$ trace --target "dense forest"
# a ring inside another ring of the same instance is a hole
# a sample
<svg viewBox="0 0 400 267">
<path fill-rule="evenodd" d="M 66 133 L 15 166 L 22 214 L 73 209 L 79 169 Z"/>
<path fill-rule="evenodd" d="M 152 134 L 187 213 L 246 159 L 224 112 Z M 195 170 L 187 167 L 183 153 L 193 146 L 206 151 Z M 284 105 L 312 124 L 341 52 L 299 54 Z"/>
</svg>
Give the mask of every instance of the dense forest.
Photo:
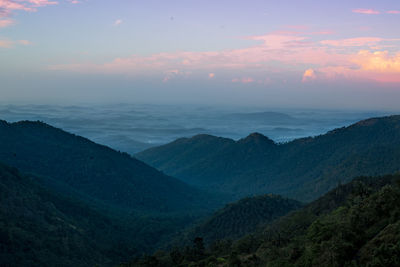
<svg viewBox="0 0 400 267">
<path fill-rule="evenodd" d="M 2 234 L 1 242 L 3 250 L 0 265 L 9 263 L 13 266 L 28 265 L 37 263 L 43 266 L 84 266 L 98 264 L 107 266 L 116 264 L 144 252 L 150 252 L 169 240 L 174 233 L 186 227 L 222 205 L 223 197 L 209 194 L 187 185 L 177 179 L 167 176 L 125 153 L 121 153 L 40 122 L 30 122 L 8 123 L 0 120 L 0 162 L 3 162 L 0 175 L 1 191 L 0 230 Z"/>
<path fill-rule="evenodd" d="M 21 174 L 17 169 L 0 164 L 0 266 L 111 266 L 145 252 L 150 252 L 162 242 L 171 238 L 171 234 L 191 222 L 194 218 L 187 216 L 131 216 L 100 207 L 84 201 L 73 195 L 65 195 L 43 187 L 34 176 Z"/>
<path fill-rule="evenodd" d="M 263 196 L 248 197 L 233 203 L 228 204 L 223 208 L 219 210 L 194 227 L 186 233 L 185 240 L 190 241 L 199 236 L 201 236 L 205 244 L 211 243 L 217 240 L 226 239 L 237 239 L 252 232 L 256 229 L 286 214 L 303 206 L 303 204 L 297 201 L 289 199 L 276 195 L 261 195 Z"/>
<path fill-rule="evenodd" d="M 0 160 L 6 164 L 17 168 L 23 172 L 34 174 L 41 177 L 44 183 L 51 187 L 62 190 L 69 188 L 83 196 L 110 206 L 114 209 L 120 209 L 124 212 L 132 212 L 139 211 L 161 213 L 183 212 L 189 210 L 208 210 L 208 206 L 213 204 L 210 196 L 204 197 L 201 192 L 172 177 L 167 176 L 162 173 L 125 153 L 121 153 L 107 147 L 95 143 L 87 139 L 74 135 L 40 122 L 34 122 L 24 121 L 16 123 L 8 123 L 0 120 Z"/>
<path fill-rule="evenodd" d="M 8 123 L 0 120 L 0 266 L 114 266 L 123 262 L 122 266 L 378 266 L 399 266 L 400 241 L 400 174 L 379 176 L 398 172 L 400 167 L 400 115 L 363 121 L 348 127 L 335 130 L 321 136 L 296 140 L 285 144 L 277 144 L 261 134 L 252 134 L 238 141 L 205 135 L 179 140 L 167 145 L 144 152 L 138 156 L 150 155 L 168 174 L 174 168 L 180 173 L 192 173 L 191 179 L 179 180 L 163 173 L 133 157 L 40 122 Z M 275 193 L 283 191 L 284 197 Z"/>
<path fill-rule="evenodd" d="M 206 135 L 199 135 L 192 138 L 183 138 L 166 145 L 149 149 L 136 155 L 140 159 L 164 172 L 190 184 L 214 191 L 233 194 L 237 198 L 257 194 L 272 193 L 307 202 L 315 199 L 342 183 L 350 181 L 353 177 L 365 175 L 379 175 L 400 171 L 400 116 L 379 117 L 362 121 L 347 127 L 340 128 L 319 136 L 298 139 L 287 143 L 277 144 L 265 136 L 256 133 L 238 141 Z"/>
<path fill-rule="evenodd" d="M 159 251 L 152 255 L 142 257 L 120 266 L 272 266 L 400 266 L 400 208 L 398 204 L 400 200 L 400 175 L 357 178 L 348 184 L 339 186 L 322 197 L 299 210 L 282 217 L 267 225 L 263 228 L 238 240 L 220 239 L 205 247 L 203 238 L 199 236 L 193 239 L 193 244 L 185 247 L 177 247 L 168 251 Z"/>
</svg>

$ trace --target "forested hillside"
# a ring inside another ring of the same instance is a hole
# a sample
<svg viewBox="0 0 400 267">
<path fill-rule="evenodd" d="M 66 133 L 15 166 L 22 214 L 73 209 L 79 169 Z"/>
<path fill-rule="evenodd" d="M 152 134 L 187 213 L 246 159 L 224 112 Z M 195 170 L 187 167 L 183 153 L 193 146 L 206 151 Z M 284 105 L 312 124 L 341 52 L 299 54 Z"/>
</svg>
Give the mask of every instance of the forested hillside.
<svg viewBox="0 0 400 267">
<path fill-rule="evenodd" d="M 162 252 L 136 259 L 132 262 L 122 266 L 400 266 L 400 208 L 398 204 L 400 200 L 400 175 L 392 176 L 359 178 L 346 185 L 341 185 L 327 194 L 303 208 L 278 219 L 261 230 L 255 229 L 255 232 L 235 242 L 227 240 L 220 240 L 206 247 L 201 237 L 194 239 L 193 245 L 182 248 L 176 248 L 170 251 Z"/>
<path fill-rule="evenodd" d="M 263 196 L 248 197 L 227 205 L 223 208 L 219 210 L 210 217 L 202 222 L 187 233 L 187 239 L 192 240 L 197 237 L 202 237 L 205 243 L 208 244 L 214 241 L 224 239 L 230 239 L 234 240 L 252 232 L 256 229 L 286 214 L 303 206 L 300 202 L 282 197 L 277 195 L 261 195 Z"/>
<path fill-rule="evenodd" d="M 84 138 L 74 135 L 40 122 L 31 122 L 27 121 L 15 123 L 8 123 L 0 120 L 0 161 L 17 168 L 24 172 L 34 174 L 41 177 L 41 181 L 49 187 L 54 187 L 58 190 L 73 190 L 79 193 L 82 197 L 101 202 L 114 208 L 129 212 L 162 213 L 209 210 L 216 204 L 211 196 L 205 196 L 197 190 L 172 177 L 167 176 L 125 153 L 120 153 L 109 148 L 92 142 Z"/>
<path fill-rule="evenodd" d="M 252 134 L 245 138 L 235 142 L 229 139 L 203 135 L 179 140 L 163 146 L 150 149 L 135 155 L 140 159 L 174 177 L 209 190 L 234 194 L 237 198 L 251 194 L 261 194 L 270 193 L 279 194 L 304 201 L 309 201 L 315 199 L 341 183 L 349 182 L 353 177 L 363 175 L 378 175 L 400 171 L 400 115 L 365 120 L 350 126 L 337 129 L 320 136 L 298 139 L 288 143 L 276 144 L 266 137 L 260 134 Z"/>
<path fill-rule="evenodd" d="M 93 266 L 97 263 L 101 266 L 114 265 L 141 253 L 154 251 L 162 244 L 169 240 L 171 236 L 221 205 L 223 197 L 204 193 L 160 172 L 127 154 L 121 153 L 40 122 L 30 122 L 8 123 L 0 120 L 0 160 L 11 167 L 1 167 L 1 210 L 0 229 L 2 238 L 1 263 L 11 263 L 11 266 L 31 265 L 54 266 Z M 22 174 L 12 167 L 18 167 Z"/>
<path fill-rule="evenodd" d="M 20 174 L 16 169 L 0 164 L 0 266 L 85 266 L 98 264 L 109 265 L 130 257 L 142 249 L 146 245 L 143 239 L 139 242 L 131 240 L 135 235 L 135 227 L 113 217 L 102 214 L 79 201 L 53 193 L 43 188 L 36 183 L 34 178 Z"/>
</svg>

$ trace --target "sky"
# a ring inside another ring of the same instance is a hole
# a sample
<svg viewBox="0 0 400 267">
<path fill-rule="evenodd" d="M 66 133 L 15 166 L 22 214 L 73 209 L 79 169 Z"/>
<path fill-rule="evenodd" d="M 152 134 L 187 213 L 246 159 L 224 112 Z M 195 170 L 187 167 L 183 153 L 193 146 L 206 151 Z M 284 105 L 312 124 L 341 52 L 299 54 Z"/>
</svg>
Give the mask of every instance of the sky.
<svg viewBox="0 0 400 267">
<path fill-rule="evenodd" d="M 0 102 L 49 103 L 164 103 L 250 105 L 278 107 L 292 107 L 400 110 L 400 0 L 343 0 L 331 1 L 285 0 L 275 1 L 261 0 L 218 0 L 162 0 L 0 0 Z"/>
</svg>

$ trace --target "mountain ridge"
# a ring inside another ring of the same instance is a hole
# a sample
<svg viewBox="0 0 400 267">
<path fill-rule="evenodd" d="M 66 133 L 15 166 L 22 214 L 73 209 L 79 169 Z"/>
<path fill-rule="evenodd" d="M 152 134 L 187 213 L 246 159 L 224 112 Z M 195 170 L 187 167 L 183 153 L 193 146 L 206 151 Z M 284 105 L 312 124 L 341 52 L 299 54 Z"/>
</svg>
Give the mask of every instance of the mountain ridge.
<svg viewBox="0 0 400 267">
<path fill-rule="evenodd" d="M 130 210 L 141 210 L 161 212 L 171 212 L 178 210 L 184 210 L 190 207 L 204 209 L 200 206 L 208 206 L 201 204 L 196 198 L 202 197 L 200 191 L 172 177 L 165 175 L 141 161 L 136 159 L 125 153 L 118 152 L 106 146 L 99 145 L 87 139 L 64 131 L 41 122 L 24 121 L 13 123 L 2 121 L 0 125 L 0 161 L 17 168 L 26 173 L 30 173 L 43 178 L 52 178 L 73 188 L 89 196 L 104 202 L 109 205 Z"/>
<path fill-rule="evenodd" d="M 236 141 L 230 140 L 223 143 L 218 142 L 218 137 L 214 137 L 214 148 L 206 144 L 202 146 L 200 140 L 196 139 L 196 146 L 193 146 L 191 139 L 182 140 L 179 144 L 173 143 L 143 151 L 134 156 L 165 172 L 186 182 L 208 189 L 235 194 L 240 197 L 253 194 L 274 193 L 304 201 L 309 201 L 314 199 L 333 188 L 338 183 L 348 181 L 353 177 L 364 175 L 377 175 L 399 171 L 400 161 L 400 115 L 384 117 L 367 119 L 346 127 L 335 129 L 322 135 L 297 139 L 286 143 L 272 144 L 267 137 L 258 139 L 260 143 L 240 146 L 243 141 Z M 240 140 L 253 139 L 251 135 Z M 184 156 L 180 156 L 179 151 L 184 151 Z M 190 157 L 193 153 L 197 157 Z"/>
</svg>

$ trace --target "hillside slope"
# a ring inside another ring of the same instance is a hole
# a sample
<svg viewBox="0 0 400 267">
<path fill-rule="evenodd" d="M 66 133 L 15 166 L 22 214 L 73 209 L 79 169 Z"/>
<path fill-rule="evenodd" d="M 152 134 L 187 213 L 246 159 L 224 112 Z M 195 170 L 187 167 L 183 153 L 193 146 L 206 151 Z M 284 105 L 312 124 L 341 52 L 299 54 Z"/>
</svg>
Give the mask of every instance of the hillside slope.
<svg viewBox="0 0 400 267">
<path fill-rule="evenodd" d="M 396 172 L 400 169 L 400 115 L 378 118 L 373 118 L 314 137 L 298 139 L 288 143 L 276 144 L 266 137 L 256 133 L 236 142 L 232 140 L 209 136 L 198 136 L 188 139 L 184 139 L 159 147 L 149 149 L 136 155 L 140 159 L 157 168 L 186 182 L 211 190 L 236 194 L 237 198 L 250 194 L 260 194 L 271 193 L 278 194 L 304 201 L 310 201 L 315 199 L 336 186 L 337 184 L 350 181 L 352 177 L 366 175 L 377 175 Z"/>
<path fill-rule="evenodd" d="M 400 175 L 390 175 L 382 177 L 368 177 L 358 178 L 347 184 L 339 186 L 322 197 L 299 210 L 290 213 L 274 221 L 262 230 L 255 229 L 253 233 L 233 243 L 226 240 L 221 240 L 205 248 L 200 239 L 196 238 L 192 247 L 176 248 L 168 253 L 162 252 L 149 256 L 134 260 L 131 266 L 285 266 L 301 266 L 305 267 L 320 266 L 400 266 L 400 208 L 398 204 L 400 200 Z"/>
<path fill-rule="evenodd" d="M 17 169 L 0 164 L 0 266 L 94 266 L 98 264 L 102 266 L 110 266 L 136 254 L 138 249 L 143 250 L 138 243 L 132 242 L 131 237 L 135 236 L 135 228 L 123 223 L 115 218 L 104 215 L 82 203 L 49 191 L 39 186 L 33 178 L 20 174 Z"/>
<path fill-rule="evenodd" d="M 286 214 L 303 206 L 300 202 L 275 195 L 261 195 L 263 196 L 250 197 L 242 199 L 234 203 L 228 204 L 188 232 L 188 239 L 192 240 L 197 237 L 203 238 L 205 243 L 209 244 L 214 241 L 224 239 L 230 239 L 234 240 L 252 232 L 256 229 Z"/>
<path fill-rule="evenodd" d="M 8 123 L 0 120 L 0 161 L 17 168 L 26 173 L 31 173 L 41 177 L 44 185 L 51 187 L 57 186 L 57 190 L 72 189 L 89 199 L 99 201 L 115 208 L 131 212 L 137 211 L 144 212 L 171 212 L 201 209 L 209 209 L 213 204 L 211 199 L 204 196 L 197 190 L 172 177 L 167 176 L 142 162 L 124 153 L 120 153 L 107 147 L 96 144 L 86 139 L 63 131 L 40 122 L 32 122 L 26 121 L 15 123 Z"/>
</svg>

